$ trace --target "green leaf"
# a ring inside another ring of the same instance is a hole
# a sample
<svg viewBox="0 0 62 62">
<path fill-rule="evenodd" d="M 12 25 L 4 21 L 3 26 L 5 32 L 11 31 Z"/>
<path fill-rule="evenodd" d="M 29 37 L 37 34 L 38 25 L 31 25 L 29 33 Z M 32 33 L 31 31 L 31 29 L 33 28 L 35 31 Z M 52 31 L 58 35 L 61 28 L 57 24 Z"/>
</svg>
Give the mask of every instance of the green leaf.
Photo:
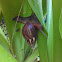
<svg viewBox="0 0 62 62">
<path fill-rule="evenodd" d="M 54 46 L 53 39 L 53 21 L 52 8 L 52 0 L 47 0 L 47 23 L 48 35 L 47 43 L 48 55 L 48 62 L 53 62 L 53 56 L 54 58 L 53 53 L 53 44 Z"/>
<path fill-rule="evenodd" d="M 40 62 L 47 62 L 48 61 L 47 50 L 47 38 L 42 34 L 44 33 L 38 32 L 38 41 L 37 39 L 38 43 L 38 46 L 40 58 Z M 42 31 L 45 33 L 46 33 L 46 36 L 47 34 L 45 30 Z"/>
<path fill-rule="evenodd" d="M 1 4 L 2 8 L 1 7 L 2 11 L 5 21 L 8 32 L 9 37 L 10 41 L 11 41 L 13 33 L 15 26 L 15 21 L 11 20 L 16 16 L 18 16 L 19 11 L 21 7 L 21 5 L 23 1 L 23 0 L 9 0 L 11 1 L 7 0 L 1 0 Z M 25 41 L 22 35 L 22 32 L 18 31 L 20 32 L 14 32 L 14 36 L 13 40 L 12 44 L 13 42 L 12 46 L 13 44 L 13 49 L 15 56 L 16 54 L 16 58 L 19 62 L 23 62 L 24 60 L 24 41 Z M 27 0 L 24 0 L 24 3 L 26 4 L 23 4 L 23 8 L 21 12 L 21 16 L 22 16 L 26 17 L 31 15 L 32 11 L 31 12 L 31 8 L 28 4 Z M 21 23 L 17 23 L 17 25 L 15 31 L 19 28 L 21 29 L 22 26 Z M 26 2 L 27 3 L 25 3 L 25 2 Z M 25 8 L 25 6 L 26 6 L 26 7 Z M 27 6 L 28 6 L 28 7 L 27 8 Z M 27 10 L 28 10 L 28 11 L 27 12 Z M 29 13 L 29 11 L 30 11 L 30 12 Z M 25 14 L 25 12 L 26 12 L 26 13 Z M 27 14 L 27 15 L 26 16 L 26 14 Z"/>
<path fill-rule="evenodd" d="M 29 6 L 28 0 L 24 0 L 23 6 L 21 12 L 21 16 L 26 17 L 30 16 L 32 12 L 30 5 Z"/>
<path fill-rule="evenodd" d="M 23 62 L 24 60 L 24 44 L 25 40 L 22 35 L 22 32 L 18 31 L 20 32 L 15 32 L 13 40 L 14 40 L 13 43 L 13 47 L 14 49 L 13 50 L 16 56 L 18 61 L 21 62 L 22 61 Z"/>
<path fill-rule="evenodd" d="M 62 62 L 62 41 L 59 30 L 59 21 L 61 12 L 62 6 L 62 0 L 53 0 L 53 33 L 54 45 L 54 62 Z"/>
<path fill-rule="evenodd" d="M 25 58 L 29 57 L 29 54 L 30 56 L 33 50 L 32 49 L 26 41 L 25 42 L 25 47 L 24 45 L 25 49 L 24 47 L 25 54 L 24 52 L 25 56 L 24 58 L 27 59 Z"/>
<path fill-rule="evenodd" d="M 6 41 L 8 41 L 6 37 L 1 28 L 0 26 L 0 45 L 2 45 L 5 49 L 10 50 L 10 46 L 8 42 Z"/>
<path fill-rule="evenodd" d="M 0 17 L 1 15 L 1 1 L 0 3 Z"/>
<path fill-rule="evenodd" d="M 26 60 L 23 62 L 32 62 L 39 56 L 38 49 L 38 47 Z"/>
<path fill-rule="evenodd" d="M 62 39 L 62 8 L 61 10 L 59 22 L 59 31 Z"/>
<path fill-rule="evenodd" d="M 10 53 L 8 53 L 0 44 L 0 62 L 9 62 L 7 61 L 12 62 L 17 62 L 15 58 L 14 59 Z"/>
<path fill-rule="evenodd" d="M 46 4 L 46 0 L 42 0 L 42 4 L 43 12 L 44 16 L 46 13 L 46 7 L 47 9 Z"/>
</svg>

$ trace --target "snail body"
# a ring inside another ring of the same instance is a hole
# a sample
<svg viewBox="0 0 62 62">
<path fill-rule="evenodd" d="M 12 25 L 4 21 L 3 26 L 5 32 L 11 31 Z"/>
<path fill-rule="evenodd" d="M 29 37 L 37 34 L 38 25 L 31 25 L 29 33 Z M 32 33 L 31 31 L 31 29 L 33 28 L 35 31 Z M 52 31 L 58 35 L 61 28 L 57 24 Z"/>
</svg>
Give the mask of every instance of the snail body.
<svg viewBox="0 0 62 62">
<path fill-rule="evenodd" d="M 14 18 L 12 19 L 16 21 L 21 23 L 25 24 L 23 27 L 22 32 L 23 36 L 27 42 L 30 46 L 32 48 L 34 48 L 35 43 L 37 39 L 37 34 L 39 29 L 43 34 L 44 34 L 46 38 L 48 38 L 42 30 L 43 28 L 42 24 L 40 23 L 38 19 L 35 15 L 35 14 L 30 15 L 32 16 L 26 17 L 21 17 L 20 15 L 18 21 L 17 21 L 17 17 L 19 17 L 17 16 Z M 46 19 L 46 18 L 45 17 L 45 19 Z"/>
</svg>

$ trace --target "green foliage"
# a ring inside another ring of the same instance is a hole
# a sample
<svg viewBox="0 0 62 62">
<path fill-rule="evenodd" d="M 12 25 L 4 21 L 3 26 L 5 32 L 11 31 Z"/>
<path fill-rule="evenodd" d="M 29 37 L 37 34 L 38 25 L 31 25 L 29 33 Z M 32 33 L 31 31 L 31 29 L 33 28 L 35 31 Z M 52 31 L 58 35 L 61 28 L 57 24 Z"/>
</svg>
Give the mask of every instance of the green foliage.
<svg viewBox="0 0 62 62">
<path fill-rule="evenodd" d="M 62 39 L 62 8 L 61 11 L 59 22 L 59 29 L 61 37 Z"/>
<path fill-rule="evenodd" d="M 39 54 L 38 52 L 38 49 L 36 49 L 36 51 L 31 54 L 24 62 L 32 62 L 36 59 L 34 58 L 37 58 Z"/>
<path fill-rule="evenodd" d="M 22 0 L 19 0 L 19 1 L 16 0 L 16 1 L 14 0 L 9 1 L 7 0 L 5 1 L 5 0 L 1 0 L 2 11 L 4 17 L 6 25 L 8 31 L 9 38 L 11 42 L 11 39 L 13 34 L 13 31 L 15 26 L 15 22 L 12 20 L 16 16 L 17 16 L 21 7 L 21 4 L 22 4 Z M 22 32 L 16 32 L 14 34 L 13 42 L 12 42 L 13 44 L 12 44 L 13 45 L 14 54 L 16 55 L 16 58 L 19 62 L 23 62 L 24 61 L 24 38 L 22 37 Z M 26 4 L 25 1 L 24 1 L 25 4 L 23 5 L 23 8 L 21 12 L 22 14 L 21 14 L 22 16 L 26 16 L 26 17 L 31 15 L 31 9 L 30 6 L 28 5 L 28 2 L 26 1 Z M 21 29 L 22 25 L 19 23 L 17 24 L 17 27 L 16 27 L 17 30 L 19 28 Z M 28 6 L 28 7 L 27 6 Z M 28 10 L 28 11 L 27 11 Z M 25 13 L 24 12 L 25 12 Z M 16 30 L 15 30 L 16 31 Z"/>
<path fill-rule="evenodd" d="M 61 13 L 62 5 L 62 0 L 53 0 L 53 34 L 54 46 L 54 62 L 62 62 L 62 40 L 60 35 L 59 26 L 59 22 Z M 62 17 L 62 16 L 61 15 L 61 17 Z"/>
<path fill-rule="evenodd" d="M 21 29 L 23 28 L 23 24 L 19 23 L 17 23 L 16 28 L 14 33 L 13 42 L 12 40 L 13 51 L 16 57 L 17 58 L 13 58 L 13 57 L 10 53 L 11 47 L 10 49 L 11 44 L 9 45 L 7 41 L 7 39 L 2 31 L 1 27 L 0 30 L 0 62 L 18 62 L 16 61 L 21 62 L 33 62 L 40 54 L 40 62 L 62 62 L 62 8 L 61 4 L 62 6 L 62 1 L 60 0 L 59 1 L 58 3 L 58 0 L 46 0 L 48 1 L 44 0 L 43 1 L 41 0 L 24 0 L 24 1 L 21 12 L 20 16 L 27 17 L 29 17 L 32 13 L 33 12 L 35 13 L 39 20 L 42 24 L 44 28 L 43 31 L 48 37 L 47 39 L 39 30 L 38 35 L 38 37 L 36 45 L 36 47 L 38 42 L 38 47 L 36 50 L 34 47 L 33 51 L 26 42 L 22 35 L 22 31 L 17 32 L 15 31 L 19 28 Z M 0 22 L 3 15 L 3 17 L 4 17 L 8 33 L 10 41 L 11 42 L 13 34 L 13 33 L 15 26 L 15 21 L 11 20 L 16 16 L 17 16 L 21 7 L 23 0 L 0 0 Z M 45 15 L 47 15 L 47 21 L 45 24 L 44 19 Z M 4 61 L 3 59 L 4 57 Z"/>
<path fill-rule="evenodd" d="M 10 53 L 8 53 L 0 44 L 0 54 L 1 52 L 0 57 L 0 62 L 9 62 L 7 61 L 12 62 L 16 62 L 18 61 L 14 58 L 13 57 Z"/>
<path fill-rule="evenodd" d="M 10 50 L 10 46 L 7 41 L 8 41 L 7 38 L 3 32 L 0 26 L 0 45 L 2 45 L 5 49 Z"/>
<path fill-rule="evenodd" d="M 40 32 L 38 32 L 38 46 L 40 57 L 40 61 L 43 62 L 47 62 L 48 61 L 47 52 L 47 38 Z M 46 33 L 45 29 L 44 32 Z"/>
<path fill-rule="evenodd" d="M 1 2 L 0 4 L 0 17 L 1 15 Z"/>
<path fill-rule="evenodd" d="M 47 0 L 47 26 L 48 36 L 47 43 L 48 55 L 48 62 L 53 62 L 53 44 L 54 46 L 53 39 L 53 20 L 52 7 L 52 0 Z"/>
</svg>

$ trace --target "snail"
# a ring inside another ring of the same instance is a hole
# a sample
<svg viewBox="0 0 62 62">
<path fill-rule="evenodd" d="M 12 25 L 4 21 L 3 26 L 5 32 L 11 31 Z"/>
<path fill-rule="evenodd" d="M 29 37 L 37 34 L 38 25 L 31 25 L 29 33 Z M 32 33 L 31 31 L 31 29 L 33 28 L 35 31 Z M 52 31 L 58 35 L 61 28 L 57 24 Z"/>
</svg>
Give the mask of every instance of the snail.
<svg viewBox="0 0 62 62">
<path fill-rule="evenodd" d="M 42 30 L 43 28 L 42 24 L 40 23 L 38 19 L 35 15 L 35 14 L 30 15 L 32 16 L 27 17 L 23 17 L 19 16 L 19 18 L 17 22 L 24 23 L 25 25 L 23 27 L 22 32 L 23 36 L 27 42 L 30 46 L 32 48 L 34 48 L 35 43 L 37 39 L 37 37 L 38 33 L 37 35 L 39 29 L 46 37 L 47 37 Z M 15 18 L 12 19 L 16 21 L 18 16 L 15 17 Z"/>
</svg>

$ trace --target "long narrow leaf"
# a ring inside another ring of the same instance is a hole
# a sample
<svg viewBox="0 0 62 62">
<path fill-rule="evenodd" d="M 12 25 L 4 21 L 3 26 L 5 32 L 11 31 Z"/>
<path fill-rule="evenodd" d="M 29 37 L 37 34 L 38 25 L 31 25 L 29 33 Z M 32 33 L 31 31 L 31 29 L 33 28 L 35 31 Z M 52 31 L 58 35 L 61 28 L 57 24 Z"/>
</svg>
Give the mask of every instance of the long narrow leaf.
<svg viewBox="0 0 62 62">
<path fill-rule="evenodd" d="M 47 49 L 47 38 L 40 32 L 38 32 L 38 46 L 40 58 L 40 62 L 48 62 Z M 44 32 L 46 33 L 45 29 Z"/>
<path fill-rule="evenodd" d="M 62 39 L 60 35 L 59 26 L 59 21 L 61 12 L 62 6 L 62 0 L 53 0 L 53 33 L 54 45 L 54 62 L 62 62 Z"/>
<path fill-rule="evenodd" d="M 0 45 L 0 54 L 1 52 L 0 57 L 0 62 L 16 62 L 18 61 L 14 58 L 13 58 L 11 54 L 9 53 Z"/>
<path fill-rule="evenodd" d="M 5 49 L 10 50 L 10 46 L 7 41 L 8 41 L 6 37 L 1 28 L 0 26 L 0 45 L 2 45 Z"/>
<path fill-rule="evenodd" d="M 48 55 L 48 62 L 53 62 L 53 44 L 54 46 L 53 41 L 53 23 L 52 10 L 52 0 L 47 0 L 47 25 L 48 29 L 47 27 L 48 31 L 48 36 L 47 43 Z"/>
<path fill-rule="evenodd" d="M 59 22 L 59 29 L 61 37 L 62 39 L 62 8 L 61 11 Z"/>
</svg>

